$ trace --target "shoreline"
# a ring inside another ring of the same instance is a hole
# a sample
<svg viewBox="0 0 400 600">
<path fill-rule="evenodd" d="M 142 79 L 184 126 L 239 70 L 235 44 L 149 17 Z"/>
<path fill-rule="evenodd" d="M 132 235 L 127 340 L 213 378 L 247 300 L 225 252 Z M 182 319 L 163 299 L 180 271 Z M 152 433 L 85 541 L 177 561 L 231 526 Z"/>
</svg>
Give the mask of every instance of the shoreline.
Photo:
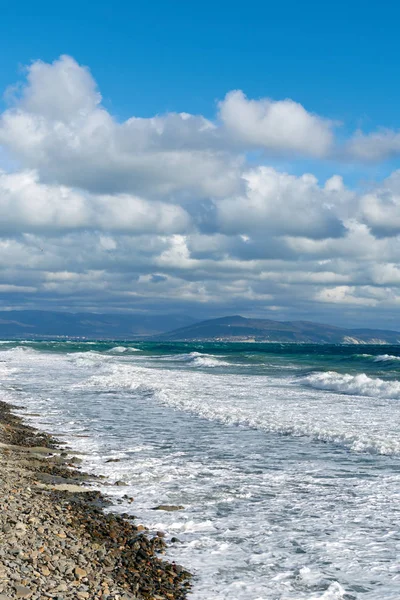
<svg viewBox="0 0 400 600">
<path fill-rule="evenodd" d="M 181 566 L 163 559 L 160 555 L 165 553 L 166 544 L 161 531 L 152 537 L 143 525 L 136 523 L 135 516 L 104 513 L 103 509 L 113 504 L 100 492 L 83 486 L 96 478 L 76 469 L 78 461 L 72 450 L 61 449 L 58 439 L 27 424 L 12 411 L 19 408 L 0 400 L 0 536 L 0 600 L 20 598 L 65 600 L 69 599 L 134 600 L 185 600 L 191 588 L 190 580 L 192 575 Z"/>
</svg>

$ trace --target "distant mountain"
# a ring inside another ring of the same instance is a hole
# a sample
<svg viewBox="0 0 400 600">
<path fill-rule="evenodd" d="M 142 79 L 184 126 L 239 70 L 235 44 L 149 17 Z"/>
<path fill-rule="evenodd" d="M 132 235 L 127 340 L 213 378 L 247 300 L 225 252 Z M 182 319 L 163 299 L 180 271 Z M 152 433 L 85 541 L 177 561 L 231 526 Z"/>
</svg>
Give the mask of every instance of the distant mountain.
<svg viewBox="0 0 400 600">
<path fill-rule="evenodd" d="M 231 316 L 199 322 L 187 316 L 181 315 L 107 314 L 22 310 L 20 311 L 0 311 L 0 339 L 29 338 L 56 338 L 60 337 L 100 339 L 153 339 L 169 341 L 179 341 L 196 340 L 200 341 L 279 342 L 381 344 L 400 344 L 400 332 L 368 329 L 347 329 L 305 321 L 284 322 L 262 319 L 252 319 L 239 316 Z"/>
<path fill-rule="evenodd" d="M 102 339 L 135 339 L 149 337 L 175 328 L 190 325 L 196 320 L 183 315 L 112 314 L 75 313 L 44 311 L 21 310 L 19 311 L 0 311 L 0 338 L 4 339 L 42 337 L 72 337 Z"/>
<path fill-rule="evenodd" d="M 210 341 L 265 342 L 293 342 L 314 343 L 385 344 L 400 344 L 400 332 L 369 329 L 347 329 L 305 321 L 283 322 L 271 320 L 246 318 L 239 316 L 229 316 L 221 318 L 204 321 L 177 329 L 157 337 L 158 339 L 171 341 L 186 340 Z"/>
</svg>

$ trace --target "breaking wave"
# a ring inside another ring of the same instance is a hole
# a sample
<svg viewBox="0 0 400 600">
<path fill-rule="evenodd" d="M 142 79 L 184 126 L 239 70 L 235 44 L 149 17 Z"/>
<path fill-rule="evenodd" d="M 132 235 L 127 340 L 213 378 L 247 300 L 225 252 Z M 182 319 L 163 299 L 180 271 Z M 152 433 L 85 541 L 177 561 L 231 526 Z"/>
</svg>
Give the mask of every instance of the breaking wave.
<svg viewBox="0 0 400 600">
<path fill-rule="evenodd" d="M 393 362 L 400 361 L 400 356 L 392 355 L 388 354 L 376 355 L 364 353 L 362 354 L 355 354 L 354 357 L 357 358 L 364 358 L 371 362 L 382 363 L 389 362 L 387 363 Z"/>
<path fill-rule="evenodd" d="M 12 355 L 17 356 L 19 355 L 24 356 L 28 354 L 39 354 L 39 351 L 35 349 L 28 346 L 17 346 L 9 349 L 7 348 L 1 349 Z"/>
<path fill-rule="evenodd" d="M 371 378 L 363 373 L 355 375 L 345 374 L 341 374 L 334 371 L 313 373 L 301 379 L 301 383 L 315 389 L 337 392 L 344 394 L 352 395 L 395 399 L 400 398 L 400 381 L 387 381 L 380 378 Z"/>
<path fill-rule="evenodd" d="M 398 356 L 385 354 L 383 355 L 379 355 L 374 358 L 374 362 L 387 362 L 400 361 L 400 356 Z"/>
<path fill-rule="evenodd" d="M 216 356 L 195 351 L 187 354 L 178 354 L 173 356 L 163 357 L 162 361 L 163 360 L 187 363 L 191 366 L 211 368 L 225 366 L 232 366 L 232 363 L 226 361 Z"/>
<path fill-rule="evenodd" d="M 225 361 L 221 359 L 206 355 L 199 355 L 193 359 L 193 365 L 200 367 L 205 367 L 210 368 L 225 366 L 231 366 L 231 363 Z"/>
<path fill-rule="evenodd" d="M 118 354 L 133 352 L 138 352 L 141 350 L 140 349 L 132 347 L 119 346 L 115 346 L 108 351 L 109 353 Z"/>
</svg>

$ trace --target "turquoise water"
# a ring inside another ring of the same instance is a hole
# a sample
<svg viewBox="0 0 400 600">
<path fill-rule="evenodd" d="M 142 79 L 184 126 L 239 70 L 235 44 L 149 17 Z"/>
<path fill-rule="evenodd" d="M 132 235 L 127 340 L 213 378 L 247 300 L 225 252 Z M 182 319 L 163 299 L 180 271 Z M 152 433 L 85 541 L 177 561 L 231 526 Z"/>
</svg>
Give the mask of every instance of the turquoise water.
<svg viewBox="0 0 400 600">
<path fill-rule="evenodd" d="M 202 344 L 127 342 L 20 341 L 0 343 L 1 396 L 24 407 L 33 424 L 58 434 L 64 442 L 83 452 L 85 469 L 109 475 L 110 481 L 125 480 L 127 487 L 104 486 L 104 490 L 120 502 L 114 509 L 133 513 L 153 530 L 165 530 L 167 537 L 178 537 L 180 542 L 170 546 L 169 556 L 193 570 L 196 576 L 192 599 L 209 600 L 319 599 L 328 600 L 397 600 L 400 595 L 400 535 L 399 531 L 400 467 L 400 346 L 327 346 L 284 344 Z M 156 512 L 150 509 L 159 503 L 182 504 L 186 509 L 175 513 Z M 125 504 L 124 493 L 135 497 L 133 504 Z"/>
<path fill-rule="evenodd" d="M 100 353 L 113 351 L 118 354 L 140 351 L 143 356 L 164 357 L 189 354 L 195 352 L 217 357 L 222 356 L 232 363 L 233 368 L 240 363 L 244 365 L 276 368 L 280 365 L 288 365 L 313 369 L 340 370 L 355 372 L 365 372 L 378 375 L 390 375 L 391 370 L 394 377 L 400 368 L 400 345 L 334 345 L 267 343 L 216 343 L 162 342 L 96 341 L 90 341 L 4 340 L 0 342 L 0 348 L 9 349 L 20 347 L 29 347 L 38 351 L 53 353 L 100 352 Z M 271 366 L 266 363 L 267 359 L 271 361 Z"/>
</svg>

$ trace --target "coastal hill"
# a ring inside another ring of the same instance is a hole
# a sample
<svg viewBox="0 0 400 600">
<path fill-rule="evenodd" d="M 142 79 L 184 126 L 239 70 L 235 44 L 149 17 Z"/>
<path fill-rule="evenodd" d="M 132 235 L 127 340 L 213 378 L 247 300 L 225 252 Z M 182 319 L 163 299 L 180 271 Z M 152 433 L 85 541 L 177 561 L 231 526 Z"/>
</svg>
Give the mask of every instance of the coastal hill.
<svg viewBox="0 0 400 600">
<path fill-rule="evenodd" d="M 291 342 L 308 343 L 400 344 L 400 332 L 370 329 L 346 329 L 329 325 L 303 321 L 283 322 L 274 320 L 247 318 L 240 316 L 230 316 L 197 322 L 193 318 L 183 315 L 159 315 L 138 313 L 120 314 L 73 313 L 50 311 L 19 310 L 21 311 L 0 311 L 0 339 L 67 338 L 173 341 Z"/>
<path fill-rule="evenodd" d="M 140 313 L 122 314 L 74 313 L 52 311 L 18 310 L 0 311 L 0 339 L 50 337 L 48 338 L 61 337 L 103 339 L 138 339 L 155 335 L 174 328 L 187 326 L 196 320 L 184 315 L 152 315 Z"/>
<path fill-rule="evenodd" d="M 198 341 L 275 342 L 329 343 L 336 344 L 341 343 L 368 344 L 400 344 L 400 332 L 370 329 L 347 329 L 305 321 L 282 322 L 273 320 L 245 318 L 241 316 L 229 316 L 221 318 L 204 321 L 180 328 L 157 337 L 162 340 L 175 341 L 198 340 Z"/>
</svg>

